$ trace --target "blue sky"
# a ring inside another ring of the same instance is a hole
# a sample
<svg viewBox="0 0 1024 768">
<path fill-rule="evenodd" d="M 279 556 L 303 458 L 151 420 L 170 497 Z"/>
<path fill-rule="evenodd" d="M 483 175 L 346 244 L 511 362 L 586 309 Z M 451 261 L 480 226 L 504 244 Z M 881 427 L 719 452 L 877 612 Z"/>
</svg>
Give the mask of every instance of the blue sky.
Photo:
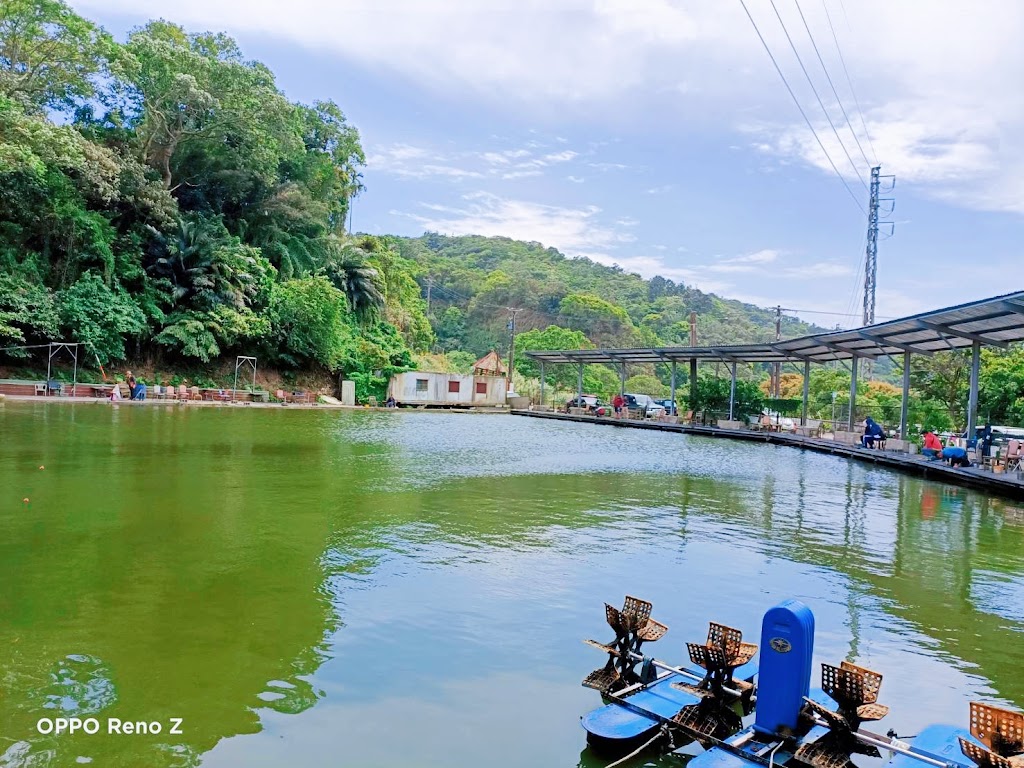
<svg viewBox="0 0 1024 768">
<path fill-rule="evenodd" d="M 739 0 L 346 0 L 342 2 L 251 0 L 74 0 L 74 6 L 118 36 L 148 18 L 163 16 L 194 30 L 225 30 L 276 72 L 280 88 L 293 100 L 334 99 L 361 132 L 368 157 L 364 193 L 354 204 L 354 228 L 366 232 L 417 235 L 424 231 L 501 235 L 532 240 L 650 276 L 659 274 L 752 303 L 804 310 L 805 318 L 828 326 L 860 324 L 844 313 L 860 312 L 868 165 L 860 150 L 896 178 L 895 236 L 880 243 L 877 316 L 885 318 L 1020 289 L 1024 252 L 1024 95 L 1017 82 L 1024 60 L 1017 38 L 1024 27 L 1024 9 L 1010 0 L 990 0 L 984 12 L 944 0 L 924 5 L 914 0 L 775 0 L 775 6 L 825 106 L 819 107 L 769 0 L 745 1 L 826 149 L 855 194 L 850 198 L 773 68 Z M 841 65 L 826 8 L 863 111 L 866 133 Z M 836 100 L 812 46 L 813 38 L 840 97 Z"/>
</svg>

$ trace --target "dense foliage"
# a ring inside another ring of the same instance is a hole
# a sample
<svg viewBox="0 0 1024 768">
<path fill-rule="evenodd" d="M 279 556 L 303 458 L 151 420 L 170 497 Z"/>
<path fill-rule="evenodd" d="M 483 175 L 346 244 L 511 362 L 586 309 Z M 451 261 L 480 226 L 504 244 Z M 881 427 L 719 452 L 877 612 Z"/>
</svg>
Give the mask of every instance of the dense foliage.
<svg viewBox="0 0 1024 768">
<path fill-rule="evenodd" d="M 464 370 L 491 349 L 508 354 L 512 316 L 517 330 L 516 381 L 532 391 L 540 370 L 524 353 L 531 349 L 688 345 L 693 311 L 701 346 L 774 340 L 775 312 L 722 298 L 659 276 L 649 279 L 533 243 L 477 236 L 400 238 L 353 236 L 344 227 L 352 199 L 362 190 L 360 170 L 365 162 L 359 134 L 334 102 L 293 103 L 284 96 L 267 66 L 245 58 L 233 39 L 221 33 L 193 33 L 162 19 L 135 29 L 120 43 L 60 0 L 5 0 L 0 6 L 0 363 L 32 362 L 28 347 L 60 338 L 82 342 L 99 364 L 156 361 L 165 368 L 226 367 L 234 354 L 246 354 L 285 371 L 313 370 L 356 380 L 358 396 L 381 395 L 390 374 L 423 363 Z M 969 354 L 950 352 L 913 358 L 911 419 L 940 429 L 964 424 Z M 984 350 L 978 407 L 982 418 L 998 423 L 1024 421 L 1024 351 Z M 893 424 L 900 407 L 899 368 L 883 361 L 874 368 L 878 380 L 861 387 L 857 409 Z M 812 414 L 828 417 L 848 403 L 849 373 L 841 367 L 816 367 L 809 383 Z M 721 410 L 728 397 L 727 371 L 704 364 L 690 408 Z M 667 396 L 671 367 L 661 364 L 629 367 L 627 390 Z M 765 404 L 767 366 L 740 366 L 738 393 L 747 408 Z M 621 369 L 593 364 L 584 370 L 584 390 L 608 397 L 619 388 Z M 547 380 L 554 390 L 573 391 L 579 386 L 576 368 L 549 366 Z M 783 338 L 824 330 L 784 315 Z M 788 372 L 782 379 L 783 400 L 801 397 L 802 376 Z M 688 398 L 687 370 L 679 366 L 677 397 Z"/>
<path fill-rule="evenodd" d="M 245 59 L 233 40 L 222 34 L 193 34 L 163 20 L 133 30 L 122 45 L 59 0 L 9 0 L 0 7 L 0 347 L 8 360 L 28 354 L 20 348 L 62 337 L 84 342 L 101 365 L 137 357 L 200 364 L 238 353 L 253 354 L 281 368 L 317 366 L 377 388 L 390 372 L 411 366 L 411 348 L 427 348 L 434 338 L 409 267 L 386 240 L 350 237 L 343 228 L 352 197 L 359 192 L 364 157 L 358 133 L 333 102 L 289 103 L 264 64 Z"/>
</svg>

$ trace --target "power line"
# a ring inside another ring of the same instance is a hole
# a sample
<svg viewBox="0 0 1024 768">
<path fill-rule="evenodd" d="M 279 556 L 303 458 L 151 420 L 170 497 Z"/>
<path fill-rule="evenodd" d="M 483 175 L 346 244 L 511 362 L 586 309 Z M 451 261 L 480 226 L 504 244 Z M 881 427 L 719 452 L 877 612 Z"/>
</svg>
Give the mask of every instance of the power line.
<svg viewBox="0 0 1024 768">
<path fill-rule="evenodd" d="M 827 0 L 822 0 L 823 5 L 828 22 L 841 64 L 853 97 L 867 139 L 876 165 L 878 164 L 877 154 L 875 151 L 857 95 L 843 57 L 837 36 L 827 6 Z"/>
<path fill-rule="evenodd" d="M 862 313 L 840 312 L 835 312 L 820 310 L 813 310 L 793 308 L 782 308 L 782 311 L 787 312 L 791 312 L 803 314 L 813 314 L 833 316 L 852 317 L 862 317 Z M 877 319 L 884 320 L 894 319 L 896 318 L 881 316 L 875 318 Z"/>
<path fill-rule="evenodd" d="M 836 166 L 817 133 L 788 82 L 749 11 L 744 0 L 739 0 L 762 44 L 769 56 L 776 70 L 783 82 L 792 99 L 830 164 L 832 168 L 863 215 L 867 215 L 862 204 Z"/>
<path fill-rule="evenodd" d="M 818 103 L 851 166 L 855 170 L 855 175 L 867 191 L 867 185 L 864 181 L 857 166 L 842 140 L 835 125 L 830 116 L 806 68 L 778 10 L 774 0 L 770 0 L 771 5 L 802 71 L 805 76 Z"/>
<path fill-rule="evenodd" d="M 854 129 L 840 97 L 832 81 L 827 68 L 814 39 L 798 0 L 794 0 L 796 6 L 801 19 L 826 78 L 832 90 L 841 111 L 853 137 L 867 166 L 871 167 L 872 165 L 865 152 Z"/>
</svg>

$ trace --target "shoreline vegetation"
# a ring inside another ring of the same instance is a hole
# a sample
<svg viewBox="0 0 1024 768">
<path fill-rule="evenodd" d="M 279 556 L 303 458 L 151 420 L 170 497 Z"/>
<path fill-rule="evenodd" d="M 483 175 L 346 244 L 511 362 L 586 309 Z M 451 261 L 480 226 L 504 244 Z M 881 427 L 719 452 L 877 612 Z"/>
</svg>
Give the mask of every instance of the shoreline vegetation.
<svg viewBox="0 0 1024 768">
<path fill-rule="evenodd" d="M 660 276 L 648 278 L 541 245 L 502 237 L 424 235 L 417 237 L 354 235 L 346 227 L 353 199 L 363 191 L 364 151 L 360 134 L 334 101 L 290 101 L 266 64 L 248 58 L 224 32 L 193 32 L 167 20 L 150 21 L 117 40 L 61 0 L 6 0 L 0 7 L 0 377 L 39 378 L 47 371 L 46 353 L 34 348 L 58 340 L 80 342 L 79 380 L 97 380 L 134 369 L 147 384 L 222 387 L 232 383 L 236 355 L 256 357 L 261 387 L 335 390 L 340 379 L 354 381 L 357 402 L 383 401 L 390 376 L 410 369 L 468 373 L 473 361 L 492 350 L 507 358 L 511 308 L 516 318 L 514 391 L 537 398 L 540 373 L 526 350 L 687 346 L 693 317 L 699 345 L 755 343 L 776 339 L 776 311 L 722 298 Z M 911 420 L 941 430 L 963 425 L 969 369 L 968 354 L 951 352 L 913 358 Z M 979 412 L 994 423 L 1024 422 L 1024 350 L 983 350 Z M 898 410 L 900 364 L 881 359 L 858 403 L 868 414 L 891 423 Z M 840 367 L 815 369 L 810 380 L 812 417 L 827 417 L 848 403 L 849 372 Z M 718 366 L 702 365 L 692 403 L 685 370 L 678 378 L 680 409 L 721 410 L 729 386 Z M 668 397 L 669 365 L 631 366 L 625 391 Z M 768 403 L 768 365 L 742 365 L 739 398 L 754 408 Z M 583 390 L 609 400 L 619 387 L 619 370 L 594 364 L 585 370 Z M 551 367 L 546 388 L 556 408 L 577 391 L 576 371 Z M 783 339 L 826 330 L 784 313 L 778 319 Z M 783 370 L 778 401 L 792 399 L 802 386 L 802 375 Z M 71 381 L 71 360 L 57 357 L 53 378 Z"/>
</svg>

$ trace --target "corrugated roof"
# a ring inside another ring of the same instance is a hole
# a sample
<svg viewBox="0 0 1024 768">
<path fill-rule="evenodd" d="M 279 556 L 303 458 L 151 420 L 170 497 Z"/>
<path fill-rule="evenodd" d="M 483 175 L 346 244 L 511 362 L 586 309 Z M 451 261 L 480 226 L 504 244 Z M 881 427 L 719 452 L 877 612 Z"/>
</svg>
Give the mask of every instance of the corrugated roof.
<svg viewBox="0 0 1024 768">
<path fill-rule="evenodd" d="M 632 348 L 582 350 L 530 351 L 525 354 L 535 360 L 556 363 L 647 363 L 681 361 L 692 359 L 722 362 L 824 362 L 858 357 L 873 358 L 910 352 L 920 354 L 969 347 L 976 341 L 985 346 L 1005 347 L 1010 343 L 1024 341 L 1024 290 L 974 302 L 928 312 L 862 328 L 801 337 L 772 343 L 697 347 Z"/>
</svg>

